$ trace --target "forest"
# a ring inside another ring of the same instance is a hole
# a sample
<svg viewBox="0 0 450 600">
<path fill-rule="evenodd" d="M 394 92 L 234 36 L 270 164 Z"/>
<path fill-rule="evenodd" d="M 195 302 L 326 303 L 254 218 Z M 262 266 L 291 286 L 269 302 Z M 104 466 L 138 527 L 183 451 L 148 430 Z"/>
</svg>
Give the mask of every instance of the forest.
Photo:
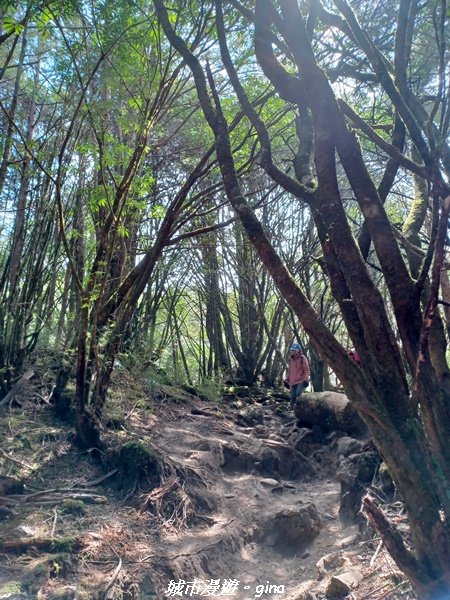
<svg viewBox="0 0 450 600">
<path fill-rule="evenodd" d="M 400 571 L 404 573 L 420 600 L 450 599 L 450 297 L 448 220 L 450 209 L 450 8 L 446 0 L 92 0 L 3 0 L 0 4 L 0 403 L 5 424 L 22 387 L 39 377 L 47 384 L 46 404 L 74 430 L 71 446 L 95 462 L 109 454 L 111 442 L 106 426 L 112 402 L 117 402 L 116 380 L 144 381 L 150 394 L 168 385 L 217 406 L 231 388 L 281 390 L 291 344 L 299 341 L 311 367 L 311 393 L 343 392 L 363 423 L 393 482 L 408 520 L 408 533 L 401 532 L 372 497 L 363 499 L 365 513 Z M 347 354 L 352 348 L 360 355 L 360 365 Z"/>
</svg>

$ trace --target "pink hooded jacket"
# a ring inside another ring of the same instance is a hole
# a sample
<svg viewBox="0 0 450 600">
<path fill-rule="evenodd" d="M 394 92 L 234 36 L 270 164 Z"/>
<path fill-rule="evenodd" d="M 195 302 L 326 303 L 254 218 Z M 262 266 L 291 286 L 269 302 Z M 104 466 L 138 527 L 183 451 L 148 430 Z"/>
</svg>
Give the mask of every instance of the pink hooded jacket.
<svg viewBox="0 0 450 600">
<path fill-rule="evenodd" d="M 307 359 L 300 351 L 290 356 L 289 364 L 287 371 L 286 380 L 289 385 L 294 385 L 305 381 L 309 382 L 310 378 L 310 368 Z"/>
</svg>

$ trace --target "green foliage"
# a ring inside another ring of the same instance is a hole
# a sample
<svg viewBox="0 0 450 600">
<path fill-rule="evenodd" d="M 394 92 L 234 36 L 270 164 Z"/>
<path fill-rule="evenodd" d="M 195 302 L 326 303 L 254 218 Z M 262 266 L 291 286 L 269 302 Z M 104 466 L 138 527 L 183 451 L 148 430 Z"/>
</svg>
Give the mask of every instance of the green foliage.
<svg viewBox="0 0 450 600">
<path fill-rule="evenodd" d="M 156 388 L 160 385 L 169 385 L 173 382 L 165 369 L 153 363 L 145 366 L 144 373 L 147 378 L 148 384 L 151 389 Z"/>
<path fill-rule="evenodd" d="M 73 14 L 78 4 L 77 0 L 48 0 L 44 3 L 37 0 L 32 0 L 28 2 L 16 2 L 9 0 L 1 0 L 0 5 L 0 13 L 2 13 L 2 28 L 8 34 L 20 35 L 24 30 L 24 21 L 26 14 L 29 21 L 33 23 L 42 39 L 48 39 L 51 34 L 49 26 L 54 24 L 56 18 L 60 19 L 69 16 Z"/>
<path fill-rule="evenodd" d="M 222 395 L 223 377 L 220 372 L 217 376 L 208 378 L 208 377 L 203 378 L 197 385 L 197 389 L 199 396 L 207 400 L 215 402 L 219 400 Z"/>
<path fill-rule="evenodd" d="M 17 22 L 15 18 L 11 15 L 5 15 L 3 18 L 3 27 L 6 33 L 10 34 L 14 34 L 18 35 L 23 31 L 24 27 L 23 23 Z"/>
<path fill-rule="evenodd" d="M 121 223 L 119 223 L 117 229 L 117 230 L 119 237 L 125 238 L 129 237 L 130 233 L 128 229 Z"/>
<path fill-rule="evenodd" d="M 8 597 L 11 595 L 18 594 L 22 592 L 22 586 L 20 582 L 18 581 L 10 581 L 0 586 L 0 594 L 4 597 Z"/>
<path fill-rule="evenodd" d="M 154 219 L 163 219 L 166 213 L 166 208 L 159 204 L 157 204 L 151 207 L 150 216 Z"/>
</svg>

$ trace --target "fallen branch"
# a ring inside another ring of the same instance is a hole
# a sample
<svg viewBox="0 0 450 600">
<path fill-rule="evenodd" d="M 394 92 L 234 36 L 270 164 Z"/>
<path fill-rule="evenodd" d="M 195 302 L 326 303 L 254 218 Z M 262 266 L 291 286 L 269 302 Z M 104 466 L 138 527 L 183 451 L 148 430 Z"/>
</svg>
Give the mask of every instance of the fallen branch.
<svg viewBox="0 0 450 600">
<path fill-rule="evenodd" d="M 54 516 L 51 530 L 50 535 L 51 539 L 55 538 L 54 537 L 57 521 L 58 515 L 57 510 L 58 509 L 54 508 Z"/>
<path fill-rule="evenodd" d="M 73 552 L 79 550 L 82 546 L 81 538 L 36 538 L 30 537 L 28 538 L 4 539 L 0 539 L 0 552 L 11 552 L 24 553 L 31 549 L 36 549 L 53 553 L 64 552 Z"/>
<path fill-rule="evenodd" d="M 43 396 L 43 395 L 36 392 L 35 393 L 35 397 L 42 400 L 45 404 L 49 405 L 50 403 L 50 401 L 48 397 Z"/>
<path fill-rule="evenodd" d="M 33 501 L 40 496 L 50 496 L 53 494 L 71 494 L 71 498 L 72 497 L 77 494 L 85 494 L 97 496 L 96 494 L 92 494 L 88 487 L 66 487 L 62 488 L 53 488 L 35 491 L 29 494 L 18 496 L 18 500 L 26 502 Z"/>
<path fill-rule="evenodd" d="M 381 509 L 375 503 L 373 498 L 366 494 L 362 501 L 364 510 L 367 515 L 369 520 L 379 534 L 389 553 L 400 569 L 405 572 L 409 579 L 414 582 L 420 582 L 423 575 L 421 566 L 413 555 L 406 546 L 400 533 L 386 517 Z"/>
<path fill-rule="evenodd" d="M 222 541 L 223 541 L 223 536 L 218 536 L 220 537 L 216 540 L 201 547 L 195 551 L 191 551 L 186 553 L 172 554 L 174 555 L 157 553 L 144 556 L 144 557 L 136 561 L 136 563 L 141 563 L 146 561 L 151 558 L 158 557 L 166 559 L 172 561 L 178 558 L 183 557 L 190 557 L 196 555 L 200 553 L 206 549 L 214 546 Z"/>
<path fill-rule="evenodd" d="M 101 483 L 108 478 L 114 475 L 118 472 L 117 468 L 109 472 L 103 476 L 95 480 L 90 481 L 85 484 L 86 487 L 92 487 L 97 485 Z"/>
<path fill-rule="evenodd" d="M 34 376 L 34 370 L 30 369 L 24 373 L 14 385 L 13 387 L 0 402 L 0 407 L 1 407 L 13 401 L 14 398 L 26 382 Z"/>
<path fill-rule="evenodd" d="M 0 447 L 0 452 L 5 458 L 14 463 L 22 467 L 30 470 L 33 471 L 37 469 L 37 467 L 32 467 L 12 457 L 5 451 L 1 448 Z"/>
<path fill-rule="evenodd" d="M 369 566 L 372 568 L 382 548 L 384 544 L 383 540 L 381 540 L 378 545 L 373 556 L 372 557 L 370 561 Z"/>
<path fill-rule="evenodd" d="M 122 560 L 120 556 L 119 558 L 119 562 L 116 568 L 110 581 L 106 587 L 103 594 L 103 599 L 106 600 L 108 599 L 109 591 L 111 590 L 115 583 L 122 567 Z"/>
<path fill-rule="evenodd" d="M 383 590 L 387 587 L 389 587 L 389 593 L 391 592 L 392 588 L 392 583 L 391 581 L 387 581 L 380 586 L 370 591 L 369 595 L 367 596 L 365 600 L 369 600 L 373 598 L 374 598 L 375 594 Z M 379 598 L 375 599 L 379 600 Z"/>
<path fill-rule="evenodd" d="M 14 500 L 20 503 L 49 504 L 56 504 L 66 500 L 81 500 L 87 503 L 96 504 L 102 504 L 107 502 L 107 498 L 101 495 L 85 493 L 74 493 L 69 490 L 50 490 L 27 495 L 10 495 L 6 498 L 9 500 Z"/>
<path fill-rule="evenodd" d="M 57 504 L 66 500 L 80 500 L 86 503 L 91 504 L 103 504 L 107 502 L 107 498 L 103 496 L 90 494 L 72 494 L 68 495 L 55 496 L 42 496 L 38 499 L 31 501 L 39 505 Z"/>
<path fill-rule="evenodd" d="M 390 589 L 378 598 L 378 600 L 382 600 L 392 594 L 397 590 L 402 587 L 403 587 L 409 583 L 409 582 L 405 580 L 396 585 L 395 587 Z"/>
</svg>

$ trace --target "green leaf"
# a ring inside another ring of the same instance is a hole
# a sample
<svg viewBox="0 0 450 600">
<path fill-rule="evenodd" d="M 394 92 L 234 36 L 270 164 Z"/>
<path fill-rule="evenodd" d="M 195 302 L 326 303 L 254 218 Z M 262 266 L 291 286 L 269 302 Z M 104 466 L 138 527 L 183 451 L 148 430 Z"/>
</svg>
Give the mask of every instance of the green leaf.
<svg viewBox="0 0 450 600">
<path fill-rule="evenodd" d="M 136 96 L 138 97 L 130 98 L 128 101 L 129 106 L 132 108 L 136 109 L 141 110 L 143 106 L 142 98 L 140 96 Z"/>
<path fill-rule="evenodd" d="M 3 26 L 7 34 L 14 34 L 18 35 L 19 34 L 23 31 L 24 27 L 25 26 L 21 23 L 17 22 L 12 16 L 5 16 L 3 20 Z"/>
<path fill-rule="evenodd" d="M 150 214 L 151 218 L 160 219 L 164 218 L 165 214 L 166 214 L 166 210 L 164 206 L 157 204 L 151 208 Z"/>
<path fill-rule="evenodd" d="M 129 231 L 123 224 L 119 224 L 117 229 L 118 233 L 119 236 L 123 238 L 128 238 L 130 234 L 129 235 Z"/>
</svg>

